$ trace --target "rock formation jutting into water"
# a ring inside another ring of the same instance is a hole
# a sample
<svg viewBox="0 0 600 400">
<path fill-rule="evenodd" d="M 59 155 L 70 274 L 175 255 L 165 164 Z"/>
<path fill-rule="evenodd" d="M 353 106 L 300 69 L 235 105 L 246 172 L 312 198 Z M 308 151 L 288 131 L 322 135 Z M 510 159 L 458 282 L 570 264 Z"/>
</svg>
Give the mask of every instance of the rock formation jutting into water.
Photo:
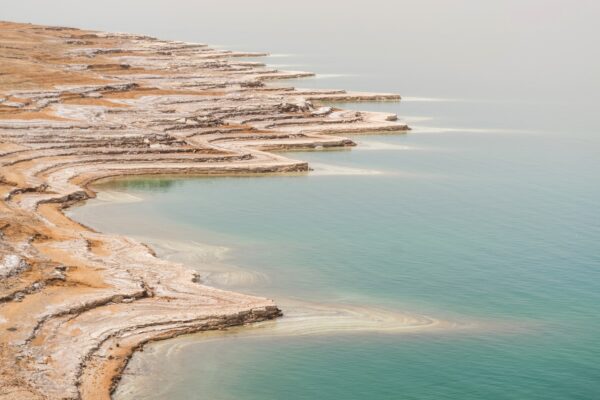
<svg viewBox="0 0 600 400">
<path fill-rule="evenodd" d="M 262 55 L 218 50 L 207 46 L 126 34 L 115 34 L 1 22 L 0 26 L 0 399 L 108 399 L 132 353 L 146 342 L 198 331 L 220 329 L 278 317 L 282 313 L 271 300 L 206 287 L 191 269 L 157 258 L 148 247 L 127 238 L 95 232 L 68 219 L 61 210 L 95 195 L 87 186 L 98 179 L 127 175 L 160 174 L 179 175 L 304 172 L 309 165 L 269 151 L 287 149 L 354 146 L 354 142 L 337 134 L 408 130 L 393 114 L 348 111 L 325 105 L 325 102 L 399 100 L 399 95 L 345 92 L 341 90 L 302 90 L 265 84 L 270 80 L 309 76 L 309 73 L 279 71 L 242 58 Z"/>
</svg>

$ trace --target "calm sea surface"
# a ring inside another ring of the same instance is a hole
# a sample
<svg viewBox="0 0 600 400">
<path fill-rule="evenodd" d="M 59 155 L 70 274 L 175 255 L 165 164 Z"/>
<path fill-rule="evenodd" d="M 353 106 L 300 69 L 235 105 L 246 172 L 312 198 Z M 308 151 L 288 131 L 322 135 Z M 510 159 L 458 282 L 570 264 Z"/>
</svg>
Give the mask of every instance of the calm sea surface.
<svg viewBox="0 0 600 400">
<path fill-rule="evenodd" d="M 71 212 L 77 219 L 102 231 L 128 234 L 157 245 L 161 254 L 203 271 L 210 265 L 218 266 L 206 277 L 214 286 L 271 297 L 284 306 L 291 303 L 344 304 L 425 315 L 457 324 L 463 328 L 397 334 L 336 332 L 320 335 L 262 335 L 191 336 L 152 345 L 134 358 L 115 398 L 248 400 L 305 399 L 600 399 L 600 133 L 597 108 L 600 90 L 596 3 L 559 1 L 453 2 L 312 2 L 294 7 L 269 1 L 203 6 L 189 2 L 106 2 L 88 12 L 78 2 L 58 1 L 72 13 L 43 12 L 44 6 L 0 12 L 0 18 L 153 34 L 176 39 L 222 44 L 234 49 L 274 51 L 266 61 L 281 68 L 320 71 L 320 78 L 280 83 L 298 86 L 398 92 L 406 98 L 402 103 L 348 104 L 343 107 L 396 112 L 415 129 L 407 134 L 353 137 L 360 145 L 352 150 L 289 153 L 290 157 L 309 161 L 315 172 L 302 176 L 127 180 L 100 186 L 107 195 Z"/>
</svg>

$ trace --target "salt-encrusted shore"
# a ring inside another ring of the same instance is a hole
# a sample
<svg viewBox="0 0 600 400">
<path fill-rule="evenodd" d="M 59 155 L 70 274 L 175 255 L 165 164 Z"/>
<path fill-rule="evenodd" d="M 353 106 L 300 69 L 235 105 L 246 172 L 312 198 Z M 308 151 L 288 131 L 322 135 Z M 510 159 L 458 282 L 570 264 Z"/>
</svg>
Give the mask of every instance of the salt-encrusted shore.
<svg viewBox="0 0 600 400">
<path fill-rule="evenodd" d="M 302 90 L 264 85 L 265 80 L 310 76 L 303 72 L 276 71 L 256 62 L 239 61 L 239 57 L 261 55 L 212 49 L 206 45 L 160 40 L 149 37 L 0 22 L 0 399 L 108 399 L 132 353 L 146 342 L 204 330 L 214 330 L 275 318 L 282 313 L 271 300 L 215 289 L 201 284 L 194 272 L 180 265 L 157 258 L 149 248 L 129 238 L 95 232 L 68 219 L 61 210 L 95 195 L 87 186 L 98 179 L 125 175 L 158 174 L 224 174 L 306 172 L 309 165 L 268 151 L 287 149 L 354 146 L 353 141 L 335 134 L 405 131 L 409 128 L 392 114 L 348 111 L 320 105 L 319 101 L 399 100 L 398 95 L 345 92 L 340 90 Z"/>
</svg>

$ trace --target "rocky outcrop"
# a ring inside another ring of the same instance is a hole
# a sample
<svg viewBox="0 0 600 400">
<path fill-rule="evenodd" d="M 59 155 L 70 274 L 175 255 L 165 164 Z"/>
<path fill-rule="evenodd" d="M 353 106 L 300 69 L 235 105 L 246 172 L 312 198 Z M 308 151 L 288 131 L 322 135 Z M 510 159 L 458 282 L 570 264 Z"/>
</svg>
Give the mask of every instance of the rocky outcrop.
<svg viewBox="0 0 600 400">
<path fill-rule="evenodd" d="M 0 262 L 0 398 L 107 399 L 132 353 L 148 342 L 198 331 L 220 329 L 278 317 L 282 313 L 271 300 L 211 288 L 201 284 L 201 279 L 186 267 L 156 258 L 147 247 L 127 238 L 95 232 L 68 219 L 62 212 L 63 208 L 95 195 L 86 185 L 101 178 L 140 174 L 221 174 L 306 172 L 308 164 L 268 150 L 354 146 L 353 142 L 339 134 L 406 131 L 408 127 L 391 114 L 349 111 L 319 104 L 326 101 L 399 100 L 397 95 L 357 93 L 335 90 L 300 90 L 266 84 L 271 80 L 312 75 L 308 73 L 273 70 L 260 63 L 241 61 L 239 57 L 261 55 L 213 49 L 205 45 L 160 40 L 143 36 L 95 32 L 0 22 Z"/>
</svg>

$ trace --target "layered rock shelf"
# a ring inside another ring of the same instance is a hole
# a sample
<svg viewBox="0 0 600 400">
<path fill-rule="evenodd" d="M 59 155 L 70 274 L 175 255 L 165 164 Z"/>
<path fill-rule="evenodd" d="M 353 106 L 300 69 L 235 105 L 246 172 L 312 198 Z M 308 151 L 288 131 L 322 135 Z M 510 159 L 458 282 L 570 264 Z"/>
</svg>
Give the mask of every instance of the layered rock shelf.
<svg viewBox="0 0 600 400">
<path fill-rule="evenodd" d="M 87 186 L 98 179 L 128 175 L 170 174 L 183 175 L 267 173 L 301 173 L 309 170 L 309 165 L 270 151 L 354 146 L 344 134 L 405 131 L 409 128 L 392 114 L 349 111 L 326 105 L 350 101 L 400 100 L 395 94 L 356 93 L 339 90 L 304 90 L 272 84 L 274 80 L 311 76 L 306 72 L 279 71 L 244 58 L 264 55 L 214 49 L 208 46 L 126 34 L 116 34 L 2 22 L 0 26 L 0 399 L 108 399 L 132 353 L 148 342 L 205 330 L 214 330 L 275 318 L 282 314 L 272 300 L 220 290 L 203 285 L 192 269 L 157 258 L 147 246 L 128 238 L 96 232 L 67 218 L 61 210 L 95 195 Z"/>
</svg>

